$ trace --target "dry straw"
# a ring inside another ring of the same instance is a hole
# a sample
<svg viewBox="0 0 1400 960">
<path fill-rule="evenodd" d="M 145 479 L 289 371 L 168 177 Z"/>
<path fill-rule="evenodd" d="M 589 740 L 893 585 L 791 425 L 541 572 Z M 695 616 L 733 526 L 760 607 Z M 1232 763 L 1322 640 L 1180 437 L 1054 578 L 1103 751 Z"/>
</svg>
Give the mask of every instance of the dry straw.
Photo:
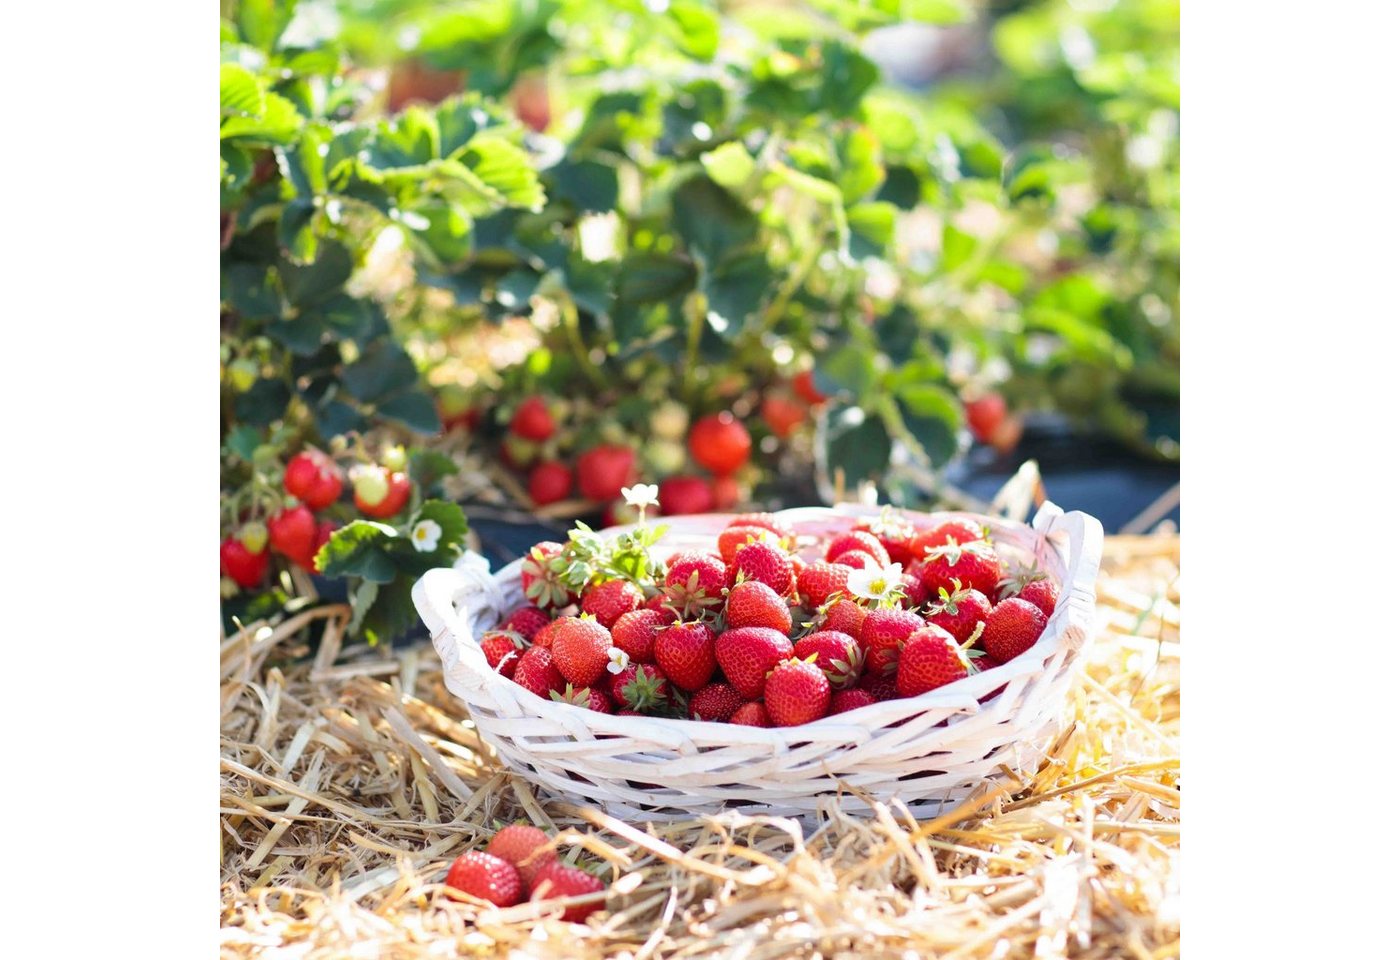
<svg viewBox="0 0 1400 960">
<path fill-rule="evenodd" d="M 576 958 L 741 957 L 1167 957 L 1177 955 L 1179 656 L 1178 540 L 1172 538 L 1109 538 L 1099 581 L 1099 627 L 1068 693 L 1064 729 L 1038 770 L 981 792 L 939 818 L 917 821 L 897 804 L 872 803 L 848 813 L 831 808 L 806 827 L 788 818 L 727 813 L 672 823 L 628 824 L 591 807 L 550 800 L 501 766 L 443 684 L 435 652 L 422 647 L 393 651 L 341 646 L 347 609 L 326 607 L 276 627 L 253 623 L 223 644 L 220 815 L 223 955 L 303 958 L 513 956 Z M 603 911 L 581 926 L 561 922 L 558 903 L 499 909 L 451 898 L 440 882 L 454 856 L 480 843 L 498 823 L 518 818 L 558 832 L 561 855 L 600 870 L 612 883 Z"/>
</svg>

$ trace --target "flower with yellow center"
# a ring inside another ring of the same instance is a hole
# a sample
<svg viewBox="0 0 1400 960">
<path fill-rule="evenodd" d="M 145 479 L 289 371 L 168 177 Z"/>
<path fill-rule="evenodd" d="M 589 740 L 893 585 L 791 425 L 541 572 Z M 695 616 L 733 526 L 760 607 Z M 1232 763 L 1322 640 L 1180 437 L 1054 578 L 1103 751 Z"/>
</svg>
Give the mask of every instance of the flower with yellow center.
<svg viewBox="0 0 1400 960">
<path fill-rule="evenodd" d="M 412 529 L 410 536 L 413 547 L 420 552 L 431 552 L 436 549 L 442 533 L 441 527 L 434 521 L 425 519 L 417 523 Z"/>
</svg>

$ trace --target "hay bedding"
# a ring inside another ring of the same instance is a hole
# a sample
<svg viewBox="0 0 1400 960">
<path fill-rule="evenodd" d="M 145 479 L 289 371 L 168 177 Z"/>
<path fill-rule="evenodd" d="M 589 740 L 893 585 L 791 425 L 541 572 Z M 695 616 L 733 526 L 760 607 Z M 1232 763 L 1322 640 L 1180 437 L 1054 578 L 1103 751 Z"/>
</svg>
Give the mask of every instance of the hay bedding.
<svg viewBox="0 0 1400 960">
<path fill-rule="evenodd" d="M 1178 955 L 1179 759 L 1178 540 L 1174 537 L 1107 539 L 1100 585 L 1101 629 L 1067 707 L 1073 719 L 1042 770 L 1024 782 L 992 785 L 946 816 L 919 824 L 896 804 L 871 803 L 868 817 L 831 812 L 808 828 L 786 819 L 729 815 L 681 824 L 635 827 L 590 810 L 534 796 L 528 785 L 499 770 L 441 681 L 430 646 L 386 653 L 341 645 L 345 610 L 310 610 L 274 628 L 253 624 L 223 644 L 221 777 L 222 953 L 296 958 L 503 955 L 550 957 L 1005 957 L 1162 957 Z M 561 923 L 556 905 L 527 904 L 501 910 L 457 900 L 439 882 L 454 856 L 485 841 L 498 824 L 520 818 L 560 833 L 560 857 L 599 866 L 611 884 L 606 907 L 585 926 Z M 306 661 L 308 633 L 322 640 L 315 660 Z"/>
</svg>

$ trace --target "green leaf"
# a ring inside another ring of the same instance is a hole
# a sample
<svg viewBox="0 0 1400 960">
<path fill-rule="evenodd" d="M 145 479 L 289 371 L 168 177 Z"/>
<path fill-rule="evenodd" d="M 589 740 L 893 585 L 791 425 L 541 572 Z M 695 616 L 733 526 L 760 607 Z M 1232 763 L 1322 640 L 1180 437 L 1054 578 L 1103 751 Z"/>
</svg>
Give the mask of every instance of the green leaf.
<svg viewBox="0 0 1400 960">
<path fill-rule="evenodd" d="M 814 371 L 814 378 L 817 389 L 828 396 L 847 394 L 859 401 L 871 390 L 877 380 L 877 372 L 869 349 L 853 343 L 848 343 L 818 358 Z"/>
<path fill-rule="evenodd" d="M 493 119 L 483 106 L 479 97 L 474 94 L 451 97 L 438 105 L 435 115 L 439 134 L 438 152 L 442 158 L 452 158 L 468 144 L 479 130 L 492 125 Z"/>
<path fill-rule="evenodd" d="M 877 188 L 884 181 L 885 175 L 881 145 L 872 132 L 864 127 L 854 129 L 839 142 L 839 152 L 842 163 L 838 178 L 838 182 L 844 202 L 850 204 L 859 200 Z"/>
<path fill-rule="evenodd" d="M 838 41 L 831 40 L 821 44 L 822 60 L 821 81 L 816 92 L 817 104 L 821 109 L 838 116 L 848 115 L 855 112 L 865 94 L 879 80 L 879 70 L 871 61 L 856 50 Z"/>
<path fill-rule="evenodd" d="M 666 11 L 672 27 L 671 31 L 679 48 L 692 57 L 707 62 L 713 59 L 718 47 L 720 35 L 720 21 L 717 12 L 694 0 L 671 0 Z"/>
<path fill-rule="evenodd" d="M 977 248 L 978 242 L 975 237 L 956 228 L 952 223 L 944 223 L 942 238 L 942 257 L 944 269 L 948 271 L 954 270 L 969 260 Z"/>
<path fill-rule="evenodd" d="M 436 434 L 441 432 L 442 425 L 433 401 L 423 393 L 414 391 L 403 393 L 380 402 L 376 408 L 377 413 L 382 417 L 402 423 L 410 429 L 423 434 Z"/>
<path fill-rule="evenodd" d="M 285 206 L 278 227 L 278 240 L 293 263 L 303 265 L 312 263 L 317 255 L 318 238 L 314 228 L 317 206 L 310 197 L 296 197 Z"/>
<path fill-rule="evenodd" d="M 834 183 L 802 172 L 785 164 L 777 163 L 773 168 L 775 180 L 785 182 L 794 188 L 820 202 L 834 206 L 840 206 L 842 201 L 841 189 Z"/>
<path fill-rule="evenodd" d="M 957 433 L 963 422 L 962 406 L 955 396 L 941 386 L 928 383 L 917 383 L 904 386 L 898 393 L 898 405 L 905 427 L 922 448 L 935 468 L 949 462 L 958 451 Z"/>
<path fill-rule="evenodd" d="M 341 378 L 344 388 L 352 397 L 365 402 L 372 402 L 412 386 L 417 382 L 418 372 L 413 360 L 402 347 L 391 341 L 381 341 L 375 343 L 356 361 L 343 369 Z"/>
<path fill-rule="evenodd" d="M 736 188 L 746 183 L 754 171 L 755 162 L 741 142 L 731 141 L 701 155 L 700 160 L 706 172 L 713 181 L 726 188 Z"/>
<path fill-rule="evenodd" d="M 271 51 L 293 17 L 298 0 L 240 0 L 236 16 L 240 35 L 245 41 L 266 51 Z"/>
<path fill-rule="evenodd" d="M 366 615 L 376 600 L 379 590 L 379 584 L 369 580 L 364 580 L 349 592 L 349 597 L 352 613 L 352 617 L 348 625 L 348 630 L 351 635 L 357 636 L 361 634 L 362 625 Z"/>
<path fill-rule="evenodd" d="M 618 173 L 616 168 L 607 164 L 591 160 L 578 161 L 565 159 L 548 172 L 553 185 L 549 196 L 554 200 L 563 200 L 573 204 L 577 210 L 587 212 L 605 212 L 615 209 L 618 199 Z"/>
<path fill-rule="evenodd" d="M 715 331 L 727 339 L 732 339 L 743 330 L 748 319 L 758 313 L 774 283 L 775 276 L 763 252 L 752 252 L 726 257 L 714 270 L 706 272 L 700 287 L 707 300 L 707 320 Z"/>
<path fill-rule="evenodd" d="M 225 447 L 244 461 L 251 462 L 255 451 L 261 444 L 263 435 L 261 430 L 245 424 L 231 430 L 225 441 Z"/>
<path fill-rule="evenodd" d="M 318 259 L 309 265 L 279 264 L 278 268 L 286 296 L 294 305 L 304 306 L 322 301 L 339 292 L 351 275 L 353 264 L 350 254 L 346 248 L 337 243 L 327 242 L 321 244 Z"/>
<path fill-rule="evenodd" d="M 386 550 L 399 533 L 392 526 L 374 521 L 355 520 L 336 530 L 318 552 L 317 563 L 324 576 L 332 578 L 356 576 L 381 584 L 390 582 L 395 578 L 397 570 Z"/>
<path fill-rule="evenodd" d="M 292 319 L 274 320 L 266 325 L 265 332 L 270 338 L 286 347 L 295 354 L 301 356 L 310 356 L 316 353 L 322 343 L 325 327 L 314 317 L 302 316 Z"/>
<path fill-rule="evenodd" d="M 921 183 L 917 174 L 909 166 L 895 165 L 887 168 L 885 181 L 875 199 L 892 203 L 901 210 L 912 210 L 919 202 L 922 194 Z"/>
<path fill-rule="evenodd" d="M 460 204 L 440 199 L 427 199 L 415 205 L 410 212 L 413 219 L 406 217 L 405 222 L 412 223 L 413 232 L 427 247 L 432 259 L 445 268 L 458 264 L 473 252 L 473 218 Z"/>
<path fill-rule="evenodd" d="M 220 105 L 222 117 L 235 116 L 260 119 L 266 110 L 266 99 L 262 88 L 256 77 L 249 71 L 236 63 L 222 63 L 220 69 Z"/>
<path fill-rule="evenodd" d="M 422 166 L 440 157 L 440 133 L 436 117 L 421 106 L 408 106 L 398 117 L 379 122 L 369 148 L 368 164 L 378 170 L 391 170 Z"/>
<path fill-rule="evenodd" d="M 672 201 L 675 227 L 693 254 L 709 263 L 714 263 L 731 251 L 746 245 L 757 236 L 757 220 L 748 208 L 707 176 L 697 175 L 685 181 L 673 192 Z"/>
<path fill-rule="evenodd" d="M 417 449 L 410 454 L 408 472 L 411 480 L 421 488 L 426 490 L 434 485 L 439 479 L 457 474 L 459 469 L 456 463 L 447 455 L 439 451 L 428 449 Z"/>
<path fill-rule="evenodd" d="M 618 273 L 618 297 L 621 302 L 628 304 L 650 303 L 669 299 L 693 289 L 696 279 L 696 271 L 694 265 L 681 258 L 652 253 L 632 253 L 624 259 Z"/>
<path fill-rule="evenodd" d="M 897 210 L 893 204 L 876 201 L 851 206 L 846 212 L 847 219 L 852 236 L 852 254 L 858 257 L 862 256 L 879 255 L 894 241 Z M 864 249 L 857 249 L 857 240 L 863 241 Z"/>
<path fill-rule="evenodd" d="M 416 623 L 416 611 L 411 599 L 412 579 L 402 577 L 380 587 L 371 606 L 365 615 L 362 626 L 363 635 L 371 645 L 391 642 L 408 631 Z"/>
<path fill-rule="evenodd" d="M 424 502 L 409 524 L 410 532 L 415 524 L 424 520 L 430 520 L 438 524 L 442 531 L 437 547 L 430 555 L 436 564 L 446 563 L 459 554 L 464 544 L 468 528 L 468 524 L 462 508 L 457 504 L 437 499 L 431 499 Z"/>
<path fill-rule="evenodd" d="M 885 425 L 879 418 L 867 415 L 858 408 L 830 405 L 825 414 L 827 418 L 827 466 L 833 477 L 837 469 L 842 470 L 848 490 L 867 478 L 879 482 L 888 468 L 892 443 Z"/>
<path fill-rule="evenodd" d="M 951 25 L 965 22 L 971 18 L 972 12 L 965 0 L 904 0 L 902 7 L 904 19 L 914 21 L 940 25 Z"/>
<path fill-rule="evenodd" d="M 253 143 L 267 145 L 284 145 L 293 142 L 304 120 L 291 101 L 274 93 L 266 93 L 265 98 L 265 109 L 260 117 L 230 116 L 221 121 L 220 140 L 235 140 L 241 143 Z"/>
<path fill-rule="evenodd" d="M 284 381 L 271 379 L 260 379 L 247 391 L 237 397 L 234 403 L 234 413 L 238 420 L 254 426 L 267 426 L 284 415 L 291 396 L 290 391 Z"/>
<path fill-rule="evenodd" d="M 291 148 L 276 150 L 280 170 L 302 197 L 309 197 L 324 194 L 329 189 L 326 162 L 333 133 L 326 123 L 314 122 L 306 125 L 302 130 L 301 136 Z"/>
<path fill-rule="evenodd" d="M 543 207 L 545 196 L 530 158 L 526 152 L 503 138 L 492 136 L 477 136 L 462 155 L 462 163 L 477 177 L 501 196 L 505 205 L 535 210 Z"/>
</svg>

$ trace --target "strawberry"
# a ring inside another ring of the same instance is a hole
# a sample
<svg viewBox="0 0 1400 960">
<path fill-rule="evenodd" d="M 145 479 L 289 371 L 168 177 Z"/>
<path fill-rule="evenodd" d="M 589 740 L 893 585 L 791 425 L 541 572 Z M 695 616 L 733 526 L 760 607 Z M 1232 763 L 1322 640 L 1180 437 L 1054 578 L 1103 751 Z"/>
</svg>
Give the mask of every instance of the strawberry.
<svg viewBox="0 0 1400 960">
<path fill-rule="evenodd" d="M 665 612 L 651 609 L 639 609 L 622 614 L 613 625 L 611 633 L 613 646 L 623 650 L 634 663 L 653 663 L 653 642 L 658 629 L 674 620 L 674 616 Z"/>
<path fill-rule="evenodd" d="M 753 627 L 768 627 L 784 634 L 790 633 L 792 626 L 791 612 L 787 601 L 765 583 L 755 580 L 738 583 L 728 591 L 725 607 L 726 622 L 730 628 Z"/>
<path fill-rule="evenodd" d="M 298 499 L 312 510 L 322 510 L 338 500 L 343 489 L 343 472 L 322 450 L 307 448 L 292 458 L 288 463 L 283 475 L 283 485 L 286 492 Z"/>
<path fill-rule="evenodd" d="M 829 562 L 835 565 L 844 566 L 851 569 L 862 569 L 873 567 L 876 563 L 875 559 L 865 552 L 860 550 L 848 550 L 837 556 Z"/>
<path fill-rule="evenodd" d="M 833 695 L 830 711 L 830 715 L 838 714 L 870 705 L 878 701 L 868 690 L 858 688 L 842 690 Z"/>
<path fill-rule="evenodd" d="M 714 722 L 728 722 L 732 716 L 746 701 L 732 685 L 724 683 L 710 683 L 700 689 L 690 698 L 689 715 L 690 719 Z"/>
<path fill-rule="evenodd" d="M 656 636 L 653 649 L 656 662 L 674 686 L 684 691 L 696 691 L 710 681 L 716 666 L 714 634 L 710 627 L 699 621 L 674 623 L 662 629 Z"/>
<path fill-rule="evenodd" d="M 521 584 L 525 597 L 536 606 L 546 610 L 562 608 L 578 599 L 564 583 L 562 577 L 568 563 L 563 556 L 564 546 L 556 542 L 546 541 L 537 544 L 531 548 L 521 566 Z"/>
<path fill-rule="evenodd" d="M 541 506 L 560 501 L 568 497 L 573 488 L 573 475 L 567 465 L 555 460 L 546 460 L 538 463 L 532 468 L 527 481 L 528 494 L 535 505 Z"/>
<path fill-rule="evenodd" d="M 470 851 L 459 856 L 451 865 L 445 879 L 446 885 L 475 898 L 488 901 L 499 907 L 512 906 L 521 902 L 524 887 L 517 867 L 497 856 L 481 851 Z"/>
<path fill-rule="evenodd" d="M 794 651 L 792 643 L 784 633 L 768 627 L 752 626 L 725 630 L 715 642 L 715 656 L 726 678 L 745 699 L 756 699 L 762 695 L 767 674 L 781 660 L 791 657 Z"/>
<path fill-rule="evenodd" d="M 793 653 L 796 658 L 802 660 L 812 660 L 825 675 L 833 689 L 841 689 L 856 685 L 864 665 L 864 657 L 857 639 L 846 634 L 823 629 L 803 637 L 794 644 Z"/>
<path fill-rule="evenodd" d="M 632 482 L 635 476 L 635 455 L 631 448 L 619 445 L 601 445 L 592 448 L 580 456 L 577 462 L 578 485 L 581 494 L 588 499 L 601 502 L 611 500 L 618 497 L 622 488 Z"/>
<path fill-rule="evenodd" d="M 773 726 L 763 704 L 757 701 L 751 701 L 745 703 L 731 715 L 729 722 L 733 724 L 767 728 Z"/>
<path fill-rule="evenodd" d="M 829 562 L 838 562 L 836 558 L 851 550 L 867 553 L 882 567 L 890 565 L 891 559 L 885 548 L 873 534 L 858 529 L 834 537 L 829 543 L 824 558 Z"/>
<path fill-rule="evenodd" d="M 579 869 L 554 861 L 539 869 L 529 891 L 531 901 L 579 896 L 600 893 L 605 889 L 601 880 Z M 563 911 L 562 919 L 569 922 L 581 922 L 593 913 L 602 908 L 602 897 L 597 900 L 570 906 Z"/>
<path fill-rule="evenodd" d="M 1026 600 L 1018 598 L 1009 598 L 998 603 L 988 615 L 980 642 L 986 653 L 999 663 L 1006 663 L 1032 647 L 1044 631 L 1048 618 L 1038 607 Z"/>
<path fill-rule="evenodd" d="M 554 701 L 567 703 L 597 712 L 608 714 L 614 713 L 614 705 L 612 700 L 602 688 L 597 686 L 577 689 L 571 683 L 566 685 L 564 691 L 551 691 L 550 698 Z"/>
<path fill-rule="evenodd" d="M 936 597 L 940 587 L 950 590 L 960 589 L 955 582 L 981 592 L 986 596 L 994 595 L 1002 574 L 1000 561 L 990 544 L 983 542 L 960 544 L 950 540 L 946 545 L 929 551 L 922 572 L 923 582 L 931 597 Z"/>
<path fill-rule="evenodd" d="M 300 504 L 278 512 L 267 521 L 268 537 L 272 550 L 292 560 L 309 559 L 313 555 L 317 529 L 316 518 L 307 506 Z"/>
<path fill-rule="evenodd" d="M 532 642 L 535 646 L 542 646 L 548 648 L 552 648 L 555 636 L 558 630 L 564 626 L 564 619 L 551 620 L 537 632 Z"/>
<path fill-rule="evenodd" d="M 665 592 L 669 604 L 682 611 L 682 615 L 688 616 L 721 603 L 724 589 L 728 584 L 728 573 L 722 560 L 708 554 L 693 551 L 678 554 L 670 561 L 665 583 Z"/>
<path fill-rule="evenodd" d="M 922 606 L 928 602 L 929 594 L 922 581 L 923 563 L 914 563 L 904 570 L 901 576 L 902 582 L 903 597 L 900 602 L 901 606 L 911 610 Z"/>
<path fill-rule="evenodd" d="M 991 605 L 984 594 L 978 590 L 961 588 L 961 583 L 955 579 L 953 591 L 940 587 L 938 593 L 938 602 L 932 607 L 927 616 L 928 622 L 941 627 L 948 631 L 960 645 L 969 639 L 979 623 L 985 621 L 991 609 Z"/>
<path fill-rule="evenodd" d="M 717 511 L 725 511 L 737 504 L 744 495 L 743 490 L 732 475 L 718 475 L 711 478 L 710 489 L 714 505 L 713 509 Z"/>
<path fill-rule="evenodd" d="M 533 826 L 522 824 L 510 824 L 500 829 L 487 844 L 485 851 L 515 866 L 527 888 L 532 885 L 538 872 L 548 864 L 558 860 L 552 839 L 541 830 Z"/>
<path fill-rule="evenodd" d="M 885 549 L 891 562 L 896 563 L 907 564 L 912 557 L 910 550 L 910 542 L 916 534 L 911 524 L 900 514 L 886 506 L 878 517 L 861 521 L 855 529 L 873 534 Z"/>
<path fill-rule="evenodd" d="M 603 627 L 610 629 L 623 614 L 636 610 L 643 602 L 645 598 L 641 590 L 633 583 L 626 580 L 616 579 L 606 581 L 588 589 L 584 594 L 581 606 L 584 613 L 593 615 Z"/>
<path fill-rule="evenodd" d="M 702 467 L 716 474 L 731 474 L 748 461 L 751 450 L 751 439 L 747 430 L 729 411 L 700 417 L 691 427 L 688 438 L 688 447 L 694 461 Z"/>
<path fill-rule="evenodd" d="M 482 635 L 480 645 L 489 665 L 497 672 L 508 678 L 512 678 L 518 666 L 521 653 L 527 646 L 526 641 L 518 633 L 504 630 L 492 630 Z"/>
<path fill-rule="evenodd" d="M 1007 412 L 1007 405 L 1003 396 L 995 392 L 987 392 L 965 403 L 965 415 L 970 430 L 975 438 L 982 443 L 990 443 L 1005 419 Z"/>
<path fill-rule="evenodd" d="M 566 680 L 578 687 L 586 687 L 595 682 L 607 668 L 612 641 L 610 631 L 591 616 L 561 618 L 554 631 L 551 645 L 555 665 Z"/>
<path fill-rule="evenodd" d="M 791 546 L 795 541 L 795 534 L 791 527 L 771 513 L 762 512 L 738 514 L 728 522 L 727 527 L 748 526 L 754 526 L 766 529 L 778 536 L 785 546 Z"/>
<path fill-rule="evenodd" d="M 893 674 L 868 672 L 862 677 L 858 689 L 868 693 L 878 702 L 888 701 L 899 697 L 896 678 Z"/>
<path fill-rule="evenodd" d="M 847 581 L 851 568 L 823 562 L 815 562 L 806 567 L 798 577 L 797 586 L 799 596 L 803 604 L 812 608 L 818 607 L 829 601 L 834 595 L 850 598 L 850 594 L 846 592 Z"/>
<path fill-rule="evenodd" d="M 351 471 L 354 503 L 363 515 L 377 519 L 385 519 L 395 516 L 407 506 L 412 492 L 412 483 L 407 475 L 399 471 L 391 471 L 381 465 L 362 465 Z"/>
<path fill-rule="evenodd" d="M 764 395 L 760 408 L 760 413 L 765 423 L 773 434 L 780 439 L 787 437 L 807 419 L 807 409 L 785 391 L 769 391 Z"/>
<path fill-rule="evenodd" d="M 836 631 L 859 639 L 867 613 L 866 609 L 850 599 L 840 597 L 818 609 L 815 623 L 823 630 Z"/>
<path fill-rule="evenodd" d="M 669 604 L 669 599 L 665 593 L 658 593 L 644 603 L 642 609 L 659 613 L 664 616 L 664 623 L 676 622 L 680 617 L 677 613 Z"/>
<path fill-rule="evenodd" d="M 815 387 L 813 372 L 809 369 L 800 372 L 793 377 L 792 386 L 797 395 L 810 405 L 819 406 L 825 403 L 828 397 Z"/>
<path fill-rule="evenodd" d="M 765 706 L 773 725 L 778 726 L 796 726 L 819 719 L 827 713 L 831 699 L 831 688 L 826 676 L 814 663 L 795 659 L 779 662 L 769 674 L 764 685 Z"/>
<path fill-rule="evenodd" d="M 897 608 L 874 608 L 867 613 L 859 638 L 867 656 L 875 651 L 885 649 L 896 649 L 911 633 L 925 626 L 925 621 L 914 612 Z"/>
<path fill-rule="evenodd" d="M 911 541 L 909 546 L 912 558 L 919 559 L 924 557 L 928 550 L 945 546 L 950 538 L 956 543 L 967 543 L 986 540 L 986 531 L 979 523 L 967 518 L 954 518 L 917 534 Z"/>
<path fill-rule="evenodd" d="M 270 556 L 265 547 L 261 552 L 253 553 L 237 537 L 229 537 L 222 542 L 220 548 L 221 570 L 241 587 L 245 589 L 251 589 L 257 586 L 265 576 Z"/>
<path fill-rule="evenodd" d="M 793 594 L 795 587 L 795 577 L 787 554 L 780 548 L 766 542 L 756 542 L 743 545 L 735 553 L 730 580 L 735 583 L 740 573 L 745 580 L 755 580 L 768 584 L 779 596 L 786 597 Z"/>
<path fill-rule="evenodd" d="M 645 712 L 654 710 L 669 702 L 671 691 L 670 685 L 661 669 L 651 663 L 629 665 L 611 678 L 610 691 L 613 700 L 619 705 L 629 710 Z"/>
<path fill-rule="evenodd" d="M 512 680 L 531 692 L 545 699 L 549 699 L 551 692 L 564 690 L 566 683 L 565 679 L 554 664 L 551 648 L 535 644 L 521 655 Z"/>
<path fill-rule="evenodd" d="M 865 661 L 865 675 L 875 674 L 893 679 L 897 666 L 900 650 L 899 646 L 876 649 L 868 652 Z"/>
<path fill-rule="evenodd" d="M 544 399 L 536 394 L 525 398 L 516 410 L 509 425 L 509 432 L 524 439 L 537 442 L 545 441 L 554 433 L 555 425 L 554 420 Z"/>
<path fill-rule="evenodd" d="M 1048 617 L 1052 616 L 1059 599 L 1059 588 L 1053 581 L 1043 577 L 1034 579 L 1022 586 L 1015 596 L 1036 606 Z"/>
<path fill-rule="evenodd" d="M 548 615 L 538 608 L 531 606 L 522 606 L 513 611 L 500 625 L 500 629 L 512 631 L 521 635 L 527 642 L 532 642 L 540 630 L 551 621 Z"/>
<path fill-rule="evenodd" d="M 708 483 L 704 479 L 694 476 L 673 476 L 662 481 L 659 485 L 658 499 L 661 515 L 678 515 L 707 513 L 714 509 L 714 499 Z"/>
<path fill-rule="evenodd" d="M 736 552 L 742 546 L 751 541 L 766 541 L 778 546 L 782 545 L 779 536 L 771 531 L 762 527 L 740 525 L 742 526 L 731 526 L 720 532 L 717 539 L 720 556 L 726 564 L 732 563 Z"/>
<path fill-rule="evenodd" d="M 951 634 L 940 627 L 929 625 L 915 632 L 905 641 L 899 657 L 896 684 L 899 695 L 907 697 L 915 696 L 965 677 L 969 675 L 969 666 L 966 658 Z"/>
</svg>

